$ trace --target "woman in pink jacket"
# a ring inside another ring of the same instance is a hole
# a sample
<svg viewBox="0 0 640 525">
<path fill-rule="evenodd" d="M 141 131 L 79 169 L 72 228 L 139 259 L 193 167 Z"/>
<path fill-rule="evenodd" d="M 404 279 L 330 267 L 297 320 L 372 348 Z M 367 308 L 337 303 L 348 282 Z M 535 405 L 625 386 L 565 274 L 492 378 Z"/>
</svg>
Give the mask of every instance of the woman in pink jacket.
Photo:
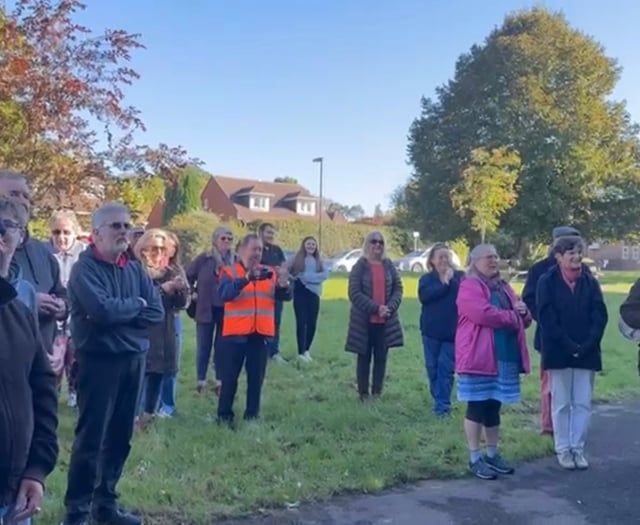
<svg viewBox="0 0 640 525">
<path fill-rule="evenodd" d="M 467 275 L 461 282 L 457 299 L 458 323 L 455 341 L 456 372 L 458 376 L 458 400 L 467 402 L 464 426 L 470 453 L 469 470 L 480 479 L 496 479 L 497 474 L 512 474 L 515 470 L 501 456 L 498 450 L 501 405 L 520 402 L 520 374 L 529 372 L 530 364 L 524 329 L 531 325 L 531 317 L 526 306 L 516 295 L 512 288 L 499 275 L 499 258 L 493 246 L 484 244 L 472 249 Z M 487 448 L 485 456 L 480 453 L 480 441 L 483 428 L 485 433 Z"/>
</svg>

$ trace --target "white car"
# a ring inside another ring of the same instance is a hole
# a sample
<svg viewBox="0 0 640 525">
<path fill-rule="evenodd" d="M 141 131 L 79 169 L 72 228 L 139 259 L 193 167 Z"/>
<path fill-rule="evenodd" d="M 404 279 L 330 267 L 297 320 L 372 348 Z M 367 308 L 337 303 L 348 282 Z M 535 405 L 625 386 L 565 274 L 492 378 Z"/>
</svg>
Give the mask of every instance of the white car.
<svg viewBox="0 0 640 525">
<path fill-rule="evenodd" d="M 399 271 L 409 271 L 417 273 L 423 273 L 427 271 L 427 258 L 431 247 L 427 248 L 428 249 L 414 251 L 395 261 L 395 264 Z M 462 267 L 459 256 L 455 252 L 451 251 L 453 264 L 457 269 Z"/>
<path fill-rule="evenodd" d="M 342 272 L 349 273 L 358 260 L 363 254 L 363 249 L 354 249 L 343 252 L 328 260 L 327 265 L 332 272 Z"/>
</svg>

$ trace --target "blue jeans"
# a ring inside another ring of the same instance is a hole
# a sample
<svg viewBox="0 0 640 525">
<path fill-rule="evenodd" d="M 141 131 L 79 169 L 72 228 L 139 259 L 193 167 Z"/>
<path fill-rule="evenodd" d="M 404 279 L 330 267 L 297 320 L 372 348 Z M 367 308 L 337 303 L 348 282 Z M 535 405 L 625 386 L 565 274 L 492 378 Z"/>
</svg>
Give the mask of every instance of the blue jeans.
<svg viewBox="0 0 640 525">
<path fill-rule="evenodd" d="M 13 511 L 13 507 L 0 507 L 0 523 L 3 523 L 3 519 L 8 517 L 9 516 L 10 516 Z M 11 525 L 31 525 L 31 519 L 27 519 L 20 522 L 12 522 Z"/>
<path fill-rule="evenodd" d="M 279 353 L 280 328 L 283 310 L 283 301 L 275 301 L 274 313 L 275 321 L 275 337 L 268 339 L 269 352 L 269 356 L 272 357 Z"/>
<path fill-rule="evenodd" d="M 173 373 L 171 374 L 165 374 L 163 380 L 162 385 L 160 405 L 160 410 L 166 414 L 171 415 L 175 414 L 176 408 L 177 374 Z M 176 345 L 178 356 L 178 360 L 179 362 L 182 348 L 182 338 L 183 334 L 182 319 L 181 314 L 176 314 L 175 319 Z"/>
<path fill-rule="evenodd" d="M 453 342 L 444 342 L 424 336 L 422 338 L 427 376 L 430 386 L 430 392 L 434 402 L 434 410 L 437 415 L 442 416 L 449 413 L 451 406 L 451 398 L 454 380 L 455 357 L 454 346 Z"/>
</svg>

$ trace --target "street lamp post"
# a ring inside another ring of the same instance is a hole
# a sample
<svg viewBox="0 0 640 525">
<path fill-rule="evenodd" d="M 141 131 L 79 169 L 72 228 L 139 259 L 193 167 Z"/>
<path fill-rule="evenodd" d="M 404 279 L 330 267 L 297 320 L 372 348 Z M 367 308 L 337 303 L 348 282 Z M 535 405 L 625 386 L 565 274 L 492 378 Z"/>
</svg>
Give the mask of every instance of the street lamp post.
<svg viewBox="0 0 640 525">
<path fill-rule="evenodd" d="M 313 159 L 313 163 L 319 163 L 319 216 L 318 245 L 318 249 L 322 248 L 321 247 L 322 241 L 322 230 L 323 206 L 323 157 L 318 157 Z"/>
</svg>

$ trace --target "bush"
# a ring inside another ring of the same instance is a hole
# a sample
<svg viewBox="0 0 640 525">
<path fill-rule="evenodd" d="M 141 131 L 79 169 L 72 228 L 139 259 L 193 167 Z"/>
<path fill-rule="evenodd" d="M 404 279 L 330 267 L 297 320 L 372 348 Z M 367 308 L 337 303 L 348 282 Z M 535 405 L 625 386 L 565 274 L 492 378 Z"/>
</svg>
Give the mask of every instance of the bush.
<svg viewBox="0 0 640 525">
<path fill-rule="evenodd" d="M 230 228 L 237 239 L 246 233 L 245 229 L 237 222 L 223 221 L 215 215 L 204 211 L 199 211 L 175 216 L 166 228 L 175 233 L 180 240 L 182 257 L 184 262 L 188 262 L 192 260 L 199 254 L 210 249 L 211 245 L 211 237 L 214 230 L 219 226 L 223 224 Z"/>
<path fill-rule="evenodd" d="M 245 226 L 236 221 L 223 221 L 215 215 L 207 212 L 199 211 L 176 216 L 172 219 L 167 228 L 175 233 L 181 241 L 183 258 L 188 262 L 194 258 L 200 253 L 209 249 L 213 230 L 221 224 L 228 225 L 237 239 L 250 232 L 256 232 L 261 222 L 251 223 Z M 322 251 L 324 256 L 332 256 L 342 251 L 362 247 L 365 236 L 376 227 L 359 224 L 329 224 L 323 224 L 322 241 Z M 296 219 L 290 220 L 268 221 L 273 223 L 277 230 L 277 243 L 284 249 L 297 250 L 303 238 L 307 236 L 318 237 L 318 226 L 315 222 Z M 380 227 L 387 240 L 387 250 L 392 257 L 403 253 L 397 242 L 398 237 L 397 229 Z"/>
<path fill-rule="evenodd" d="M 362 247 L 366 235 L 372 230 L 379 229 L 385 237 L 387 242 L 387 250 L 391 256 L 396 256 L 402 253 L 397 243 L 397 236 L 393 228 L 377 227 L 367 225 L 349 223 L 345 224 L 323 223 L 321 249 L 323 256 L 332 256 L 342 251 Z M 303 238 L 309 236 L 318 237 L 318 222 L 295 219 L 291 220 L 269 221 L 277 228 L 277 242 L 284 249 L 297 250 Z M 249 224 L 252 231 L 256 231 L 261 222 Z"/>
</svg>

